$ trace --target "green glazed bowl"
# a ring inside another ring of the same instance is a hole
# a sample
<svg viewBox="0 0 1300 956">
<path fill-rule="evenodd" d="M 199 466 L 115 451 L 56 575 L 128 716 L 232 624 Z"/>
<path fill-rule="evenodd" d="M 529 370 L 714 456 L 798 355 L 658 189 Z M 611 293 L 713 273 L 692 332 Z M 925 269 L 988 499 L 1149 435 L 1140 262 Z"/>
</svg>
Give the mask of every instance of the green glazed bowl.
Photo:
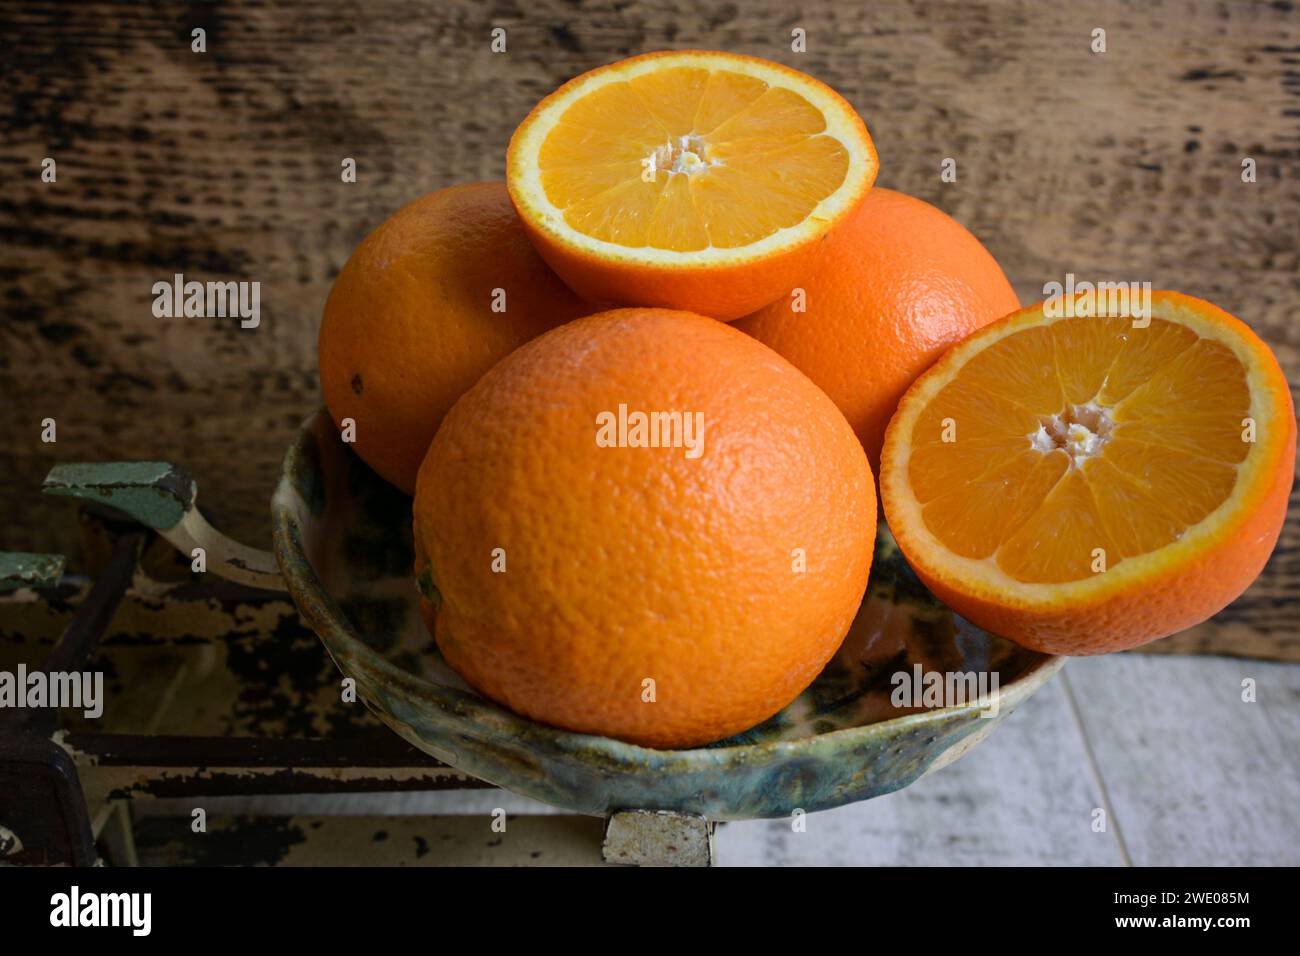
<svg viewBox="0 0 1300 956">
<path fill-rule="evenodd" d="M 779 817 L 826 809 L 894 791 L 954 760 L 981 740 L 1060 668 L 1064 659 L 1031 652 L 971 626 L 935 600 L 912 575 L 882 523 L 868 593 L 844 645 L 814 683 L 782 712 L 750 730 L 707 747 L 659 751 L 607 738 L 568 732 L 520 717 L 475 693 L 446 665 L 420 619 L 413 570 L 410 499 L 372 473 L 340 439 L 334 424 L 322 410 L 305 423 L 286 455 L 272 505 L 276 559 L 294 600 L 345 676 L 355 679 L 360 697 L 383 721 L 415 747 L 472 776 L 570 811 L 597 815 L 628 808 L 698 813 L 715 820 Z M 988 696 L 956 707 L 894 706 L 894 675 L 921 672 L 984 674 Z"/>
</svg>

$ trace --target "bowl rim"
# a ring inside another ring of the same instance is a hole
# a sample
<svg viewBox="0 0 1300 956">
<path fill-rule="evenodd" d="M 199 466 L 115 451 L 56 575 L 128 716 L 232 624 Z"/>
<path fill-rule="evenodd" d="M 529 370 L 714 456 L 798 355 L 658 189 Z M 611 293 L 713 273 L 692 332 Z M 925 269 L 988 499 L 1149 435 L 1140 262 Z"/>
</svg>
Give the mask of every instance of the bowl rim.
<svg viewBox="0 0 1300 956">
<path fill-rule="evenodd" d="M 342 666 L 334 652 L 335 642 L 391 686 L 402 687 L 437 705 L 448 717 L 448 725 L 471 726 L 546 746 L 554 757 L 590 762 L 598 756 L 620 771 L 652 768 L 657 772 L 678 767 L 691 770 L 742 762 L 750 765 L 848 747 L 957 719 L 977 718 L 986 705 L 977 701 L 910 714 L 798 738 L 674 749 L 657 749 L 602 736 L 569 731 L 523 717 L 474 692 L 438 684 L 398 667 L 367 645 L 325 587 L 305 553 L 293 501 L 300 495 L 292 477 L 296 469 L 310 467 L 304 457 L 308 442 L 314 443 L 326 422 L 333 434 L 333 421 L 323 406 L 302 422 L 284 456 L 280 477 L 270 502 L 275 557 L 295 605 L 321 639 L 344 676 L 356 677 Z M 1051 678 L 1064 665 L 1065 657 L 1038 653 L 1038 659 L 995 692 L 998 709 L 990 728 Z"/>
</svg>

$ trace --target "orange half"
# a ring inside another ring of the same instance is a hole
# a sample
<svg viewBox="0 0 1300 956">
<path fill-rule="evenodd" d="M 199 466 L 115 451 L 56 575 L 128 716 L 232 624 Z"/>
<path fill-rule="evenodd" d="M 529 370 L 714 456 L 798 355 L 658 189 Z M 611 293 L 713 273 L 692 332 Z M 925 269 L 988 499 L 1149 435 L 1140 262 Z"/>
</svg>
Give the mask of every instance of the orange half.
<svg viewBox="0 0 1300 956">
<path fill-rule="evenodd" d="M 1208 302 L 1171 292 L 1153 292 L 1149 317 L 1082 317 L 1082 305 L 1070 315 L 1050 316 L 1042 303 L 1006 317 L 955 347 L 908 390 L 888 428 L 881 472 L 882 501 L 888 522 L 910 564 L 939 598 L 979 626 L 1041 651 L 1070 654 L 1101 653 L 1139 645 L 1201 622 L 1235 599 L 1262 570 L 1281 531 L 1294 472 L 1296 422 L 1289 387 L 1272 352 L 1247 326 Z"/>
<path fill-rule="evenodd" d="M 685 51 L 643 55 L 600 68 L 570 81 L 536 107 L 515 132 L 507 157 L 507 177 L 511 195 L 541 254 L 574 289 L 594 302 L 688 309 L 726 319 L 739 317 L 792 291 L 824 234 L 858 204 L 876 177 L 877 157 L 864 123 L 844 99 L 814 78 L 776 63 L 730 53 Z"/>
</svg>

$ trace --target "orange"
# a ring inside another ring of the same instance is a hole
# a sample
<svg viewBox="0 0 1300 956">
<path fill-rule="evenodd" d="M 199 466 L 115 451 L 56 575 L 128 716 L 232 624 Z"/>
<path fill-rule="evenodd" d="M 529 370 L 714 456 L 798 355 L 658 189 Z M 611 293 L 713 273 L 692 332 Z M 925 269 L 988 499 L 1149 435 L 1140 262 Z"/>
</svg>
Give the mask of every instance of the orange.
<svg viewBox="0 0 1300 956">
<path fill-rule="evenodd" d="M 818 80 L 780 64 L 730 53 L 681 51 L 647 54 L 604 66 L 573 79 L 535 107 L 514 134 L 508 151 L 507 176 L 511 195 L 541 254 L 572 288 L 595 303 L 683 308 L 722 319 L 735 319 L 786 293 L 815 261 L 821 239 L 857 205 L 876 177 L 877 158 L 865 126 L 849 104 Z"/>
<path fill-rule="evenodd" d="M 876 515 L 874 480 L 860 446 L 834 404 L 793 366 L 759 342 L 711 318 L 669 310 L 625 309 L 589 316 L 547 333 L 508 356 L 464 395 L 447 416 L 420 471 L 413 512 L 419 574 L 439 595 L 433 634 L 448 663 L 477 691 L 527 717 L 556 726 L 662 748 L 698 745 L 743 731 L 778 712 L 812 681 L 842 641 L 863 597 L 872 555 Z"/>
<path fill-rule="evenodd" d="M 1146 318 L 1086 317 L 1088 301 L 1081 297 L 1073 310 L 1039 304 L 1004 318 L 952 349 L 907 392 L 887 431 L 880 490 L 887 520 L 907 560 L 938 597 L 975 624 L 1039 651 L 1090 655 L 1136 646 L 1201 622 L 1236 598 L 1264 567 L 1283 523 L 1294 472 L 1296 425 L 1289 387 L 1271 351 L 1247 326 L 1208 302 L 1171 292 L 1155 292 Z"/>
<path fill-rule="evenodd" d="M 996 261 L 975 236 L 954 219 L 924 201 L 887 189 L 874 187 L 840 230 L 829 238 L 817 269 L 786 290 L 782 298 L 736 324 L 788 358 L 827 392 L 849 420 L 877 470 L 887 424 L 906 388 L 950 347 L 974 331 L 1019 308 L 1017 297 Z"/>
<path fill-rule="evenodd" d="M 590 311 L 543 263 L 526 237 L 502 182 L 457 186 L 433 192 L 405 206 L 378 227 L 358 246 L 336 279 L 326 304 L 318 341 L 321 386 L 327 407 L 337 425 L 348 417 L 355 422 L 355 452 L 382 477 L 411 494 L 419 465 L 439 424 L 456 399 L 501 357 L 545 330 Z"/>
</svg>

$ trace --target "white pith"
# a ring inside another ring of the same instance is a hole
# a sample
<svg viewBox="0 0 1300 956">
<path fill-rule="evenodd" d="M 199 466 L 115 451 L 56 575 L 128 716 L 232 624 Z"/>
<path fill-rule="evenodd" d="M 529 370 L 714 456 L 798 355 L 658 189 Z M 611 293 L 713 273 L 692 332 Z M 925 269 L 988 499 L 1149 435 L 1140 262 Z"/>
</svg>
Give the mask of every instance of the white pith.
<svg viewBox="0 0 1300 956">
<path fill-rule="evenodd" d="M 1094 398 L 1086 403 L 1070 405 L 1063 412 L 1040 417 L 1039 428 L 1028 436 L 1031 448 L 1042 453 L 1064 450 L 1070 459 L 1071 467 L 1081 468 L 1084 462 L 1099 453 L 1108 442 L 1114 426 L 1109 406 L 1101 405 Z"/>
<path fill-rule="evenodd" d="M 705 159 L 706 145 L 701 138 L 693 134 L 688 134 L 679 137 L 675 144 L 670 140 L 653 151 L 643 161 L 643 165 L 654 171 L 663 170 L 672 175 L 695 175 L 707 169 L 723 165 L 720 159 Z"/>
</svg>

